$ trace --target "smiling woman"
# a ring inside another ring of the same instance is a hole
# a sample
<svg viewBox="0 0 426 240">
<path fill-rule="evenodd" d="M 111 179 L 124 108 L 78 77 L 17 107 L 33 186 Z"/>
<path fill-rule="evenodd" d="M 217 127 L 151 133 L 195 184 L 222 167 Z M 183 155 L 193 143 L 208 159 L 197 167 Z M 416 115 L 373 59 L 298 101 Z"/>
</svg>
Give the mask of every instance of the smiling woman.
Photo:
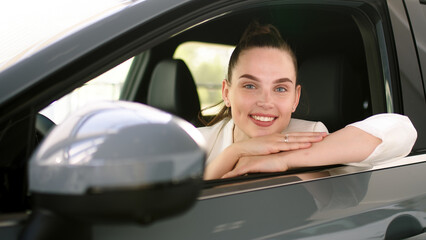
<svg viewBox="0 0 426 240">
<path fill-rule="evenodd" d="M 293 168 L 325 165 L 358 163 L 370 165 L 377 165 L 384 154 L 387 159 L 408 155 L 416 139 L 417 133 L 408 118 L 393 114 L 385 114 L 373 117 L 349 126 L 329 135 L 326 126 L 320 122 L 307 121 L 291 118 L 298 105 L 301 93 L 301 87 L 297 81 L 297 62 L 294 54 L 289 46 L 281 37 L 277 29 L 270 25 L 262 26 L 255 22 L 248 27 L 232 54 L 228 68 L 228 78 L 222 82 L 222 95 L 225 105 L 217 117 L 212 120 L 213 126 L 200 128 L 208 143 L 208 155 L 205 179 L 213 179 L 223 177 L 232 177 L 253 172 L 272 172 L 285 171 Z M 382 127 L 384 122 L 389 123 Z"/>
<path fill-rule="evenodd" d="M 300 95 L 300 85 L 296 85 L 296 74 L 293 62 L 289 54 L 284 54 L 281 49 L 263 48 L 253 48 L 245 51 L 241 56 L 238 64 L 234 67 L 233 74 L 232 84 L 228 81 L 223 81 L 223 94 L 227 107 L 231 107 L 231 113 L 234 121 L 238 127 L 235 128 L 234 137 L 235 141 L 243 140 L 247 135 L 251 137 L 267 135 L 280 131 L 288 126 L 292 112 L 294 112 L 298 104 Z"/>
</svg>

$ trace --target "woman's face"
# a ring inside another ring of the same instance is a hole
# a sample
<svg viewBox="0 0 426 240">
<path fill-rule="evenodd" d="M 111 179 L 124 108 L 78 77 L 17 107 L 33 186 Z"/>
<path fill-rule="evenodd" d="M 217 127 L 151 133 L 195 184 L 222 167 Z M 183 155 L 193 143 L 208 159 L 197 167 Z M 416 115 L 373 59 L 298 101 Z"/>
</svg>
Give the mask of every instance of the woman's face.
<svg viewBox="0 0 426 240">
<path fill-rule="evenodd" d="M 295 68 L 291 56 L 285 51 L 273 48 L 253 48 L 242 52 L 232 73 L 231 85 L 228 85 L 226 81 L 223 82 L 222 93 L 226 104 L 231 107 L 232 115 L 235 125 L 234 140 L 238 141 L 250 137 L 262 136 L 282 132 L 288 125 L 292 114 L 298 105 L 300 94 L 300 86 L 296 86 L 296 77 Z"/>
</svg>

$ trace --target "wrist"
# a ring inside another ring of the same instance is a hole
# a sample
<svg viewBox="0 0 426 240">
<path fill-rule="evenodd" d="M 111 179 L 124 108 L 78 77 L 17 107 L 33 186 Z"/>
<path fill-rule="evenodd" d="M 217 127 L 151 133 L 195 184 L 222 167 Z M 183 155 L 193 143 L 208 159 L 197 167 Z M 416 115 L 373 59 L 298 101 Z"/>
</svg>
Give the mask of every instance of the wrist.
<svg viewBox="0 0 426 240">
<path fill-rule="evenodd" d="M 234 158 L 236 161 L 242 157 L 245 156 L 243 148 L 241 144 L 239 143 L 234 143 L 225 149 L 226 150 L 230 152 L 231 153 L 229 153 L 233 160 Z"/>
<path fill-rule="evenodd" d="M 232 170 L 238 160 L 236 156 L 234 148 L 230 145 L 221 152 L 217 158 L 216 158 L 207 165 L 204 177 L 205 180 L 217 179 L 224 175 L 226 173 Z"/>
<path fill-rule="evenodd" d="M 302 167 L 304 165 L 302 156 L 308 154 L 307 151 L 309 149 L 297 149 L 299 150 L 294 150 L 282 152 L 280 153 L 282 156 L 282 160 L 287 168 L 287 170 L 298 168 Z"/>
</svg>

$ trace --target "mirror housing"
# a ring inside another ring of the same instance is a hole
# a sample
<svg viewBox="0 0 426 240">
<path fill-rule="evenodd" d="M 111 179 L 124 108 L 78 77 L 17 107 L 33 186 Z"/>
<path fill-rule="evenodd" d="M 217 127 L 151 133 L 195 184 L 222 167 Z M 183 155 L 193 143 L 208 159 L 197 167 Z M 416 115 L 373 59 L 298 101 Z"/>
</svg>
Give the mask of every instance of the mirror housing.
<svg viewBox="0 0 426 240">
<path fill-rule="evenodd" d="M 189 123 L 172 115 L 142 104 L 120 101 L 115 102 L 102 102 L 88 106 L 72 115 L 64 122 L 53 129 L 32 156 L 29 165 L 29 188 L 33 198 L 35 208 L 80 222 L 131 222 L 146 223 L 185 211 L 194 203 L 202 187 L 205 157 L 204 139 L 199 131 Z"/>
</svg>

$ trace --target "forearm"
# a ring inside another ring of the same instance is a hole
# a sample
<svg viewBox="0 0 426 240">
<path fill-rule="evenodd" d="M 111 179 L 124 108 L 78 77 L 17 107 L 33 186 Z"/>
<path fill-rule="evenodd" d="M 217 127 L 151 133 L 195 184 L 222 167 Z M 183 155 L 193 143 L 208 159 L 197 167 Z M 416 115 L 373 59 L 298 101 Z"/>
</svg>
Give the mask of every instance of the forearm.
<svg viewBox="0 0 426 240">
<path fill-rule="evenodd" d="M 283 162 L 285 160 L 289 169 L 303 167 L 327 165 L 352 163 L 356 162 L 360 162 L 367 158 L 381 142 L 382 140 L 370 134 L 355 127 L 349 126 L 333 133 L 326 137 L 323 141 L 313 144 L 311 148 L 280 153 L 283 157 Z"/>
<path fill-rule="evenodd" d="M 307 148 L 311 146 L 313 142 L 317 142 L 322 140 L 326 134 L 321 132 L 306 132 L 302 133 L 274 134 L 251 138 L 251 139 L 234 143 L 229 146 L 207 166 L 204 179 L 212 179 L 221 177 L 226 173 L 232 170 L 237 162 L 243 157 L 268 155 L 272 153 L 277 153 L 281 151 L 288 151 L 298 149 Z M 288 143 L 284 139 L 290 139 Z"/>
<path fill-rule="evenodd" d="M 282 151 L 278 153 L 270 154 L 266 154 L 259 156 L 244 157 L 239 160 L 235 168 L 231 171 L 226 173 L 224 177 L 232 177 L 248 173 L 261 172 L 273 172 L 284 171 L 295 168 L 327 165 L 340 164 L 347 164 L 369 166 L 373 166 L 392 159 L 405 156 L 409 153 L 415 142 L 417 133 L 411 122 L 407 117 L 396 114 L 379 114 L 362 121 L 352 124 L 340 130 L 329 135 L 319 142 L 313 143 L 310 148 L 288 151 Z"/>
<path fill-rule="evenodd" d="M 227 147 L 219 156 L 210 163 L 207 166 L 204 175 L 204 180 L 208 180 L 220 178 L 221 177 L 226 173 L 232 170 L 239 158 L 239 152 L 236 150 L 234 145 L 230 145 L 232 146 Z"/>
</svg>

